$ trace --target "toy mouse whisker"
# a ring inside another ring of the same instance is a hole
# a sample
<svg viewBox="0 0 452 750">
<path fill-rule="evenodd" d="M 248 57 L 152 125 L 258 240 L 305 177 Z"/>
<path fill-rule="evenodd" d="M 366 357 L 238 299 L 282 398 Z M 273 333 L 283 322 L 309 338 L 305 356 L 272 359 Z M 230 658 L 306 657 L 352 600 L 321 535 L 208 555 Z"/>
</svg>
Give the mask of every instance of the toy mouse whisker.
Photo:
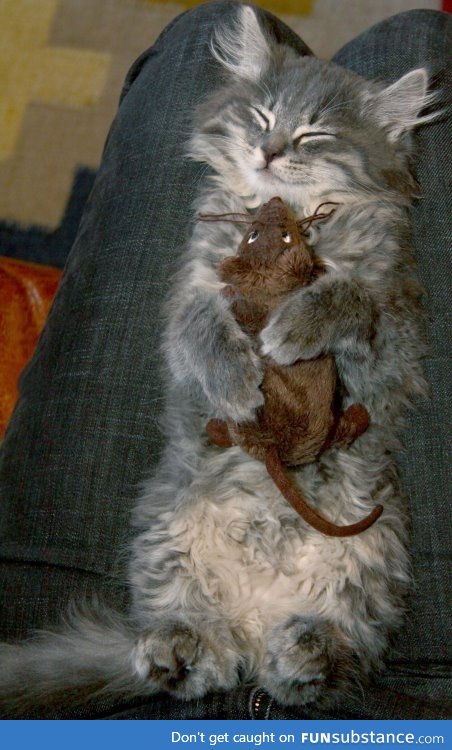
<svg viewBox="0 0 452 750">
<path fill-rule="evenodd" d="M 239 213 L 230 212 L 221 214 L 209 213 L 198 213 L 197 219 L 206 222 L 226 222 L 240 224 L 258 224 L 263 227 L 270 227 L 278 223 L 279 219 L 263 221 L 254 215 L 246 213 Z M 318 205 L 313 214 L 303 219 L 296 221 L 297 226 L 304 234 L 308 230 L 315 221 L 324 220 L 331 216 L 336 209 L 334 208 L 327 212 L 318 212 L 325 206 L 336 206 L 340 204 L 332 201 L 325 201 Z"/>
</svg>

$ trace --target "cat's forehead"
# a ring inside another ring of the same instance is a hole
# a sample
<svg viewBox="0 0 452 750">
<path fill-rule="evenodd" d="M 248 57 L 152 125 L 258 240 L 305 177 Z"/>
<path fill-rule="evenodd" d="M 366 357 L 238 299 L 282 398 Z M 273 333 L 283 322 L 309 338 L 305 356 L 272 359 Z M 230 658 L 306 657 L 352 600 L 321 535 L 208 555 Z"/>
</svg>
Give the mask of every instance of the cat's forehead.
<svg viewBox="0 0 452 750">
<path fill-rule="evenodd" d="M 251 106 L 253 117 L 259 121 L 259 114 L 263 115 L 268 123 L 268 129 L 289 130 L 309 128 L 314 124 L 320 124 L 330 119 L 330 107 L 327 99 L 320 100 L 304 99 L 290 91 L 286 93 L 281 92 L 270 100 L 264 98 L 264 102 L 254 99 Z M 337 116 L 335 120 L 340 119 L 340 106 L 335 106 L 333 110 Z M 257 108 L 258 114 L 252 111 Z M 335 99 L 336 105 L 340 104 Z"/>
<path fill-rule="evenodd" d="M 317 121 L 333 116 L 337 118 L 350 113 L 354 109 L 354 105 L 359 102 L 360 94 L 355 85 L 351 85 L 345 76 L 338 76 L 335 70 L 331 71 L 321 65 L 301 63 L 286 70 L 282 70 L 277 73 L 271 71 L 265 76 L 259 89 L 262 101 L 272 114 L 284 123 L 296 119 L 299 125 L 310 125 Z"/>
</svg>

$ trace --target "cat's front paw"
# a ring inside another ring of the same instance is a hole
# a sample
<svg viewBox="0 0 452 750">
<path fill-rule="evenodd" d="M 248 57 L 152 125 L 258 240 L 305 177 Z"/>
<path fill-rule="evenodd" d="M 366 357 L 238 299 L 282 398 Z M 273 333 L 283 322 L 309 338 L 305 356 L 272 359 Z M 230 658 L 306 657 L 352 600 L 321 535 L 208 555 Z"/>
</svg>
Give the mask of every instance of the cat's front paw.
<svg viewBox="0 0 452 750">
<path fill-rule="evenodd" d="M 243 337 L 223 342 L 221 354 L 211 362 L 207 372 L 204 387 L 205 392 L 211 403 L 217 417 L 238 422 L 252 421 L 255 417 L 255 412 L 264 402 L 264 397 L 260 388 L 263 378 L 263 364 L 260 357 L 254 353 L 247 339 Z"/>
<path fill-rule="evenodd" d="M 321 314 L 316 303 L 315 297 L 306 292 L 295 297 L 291 297 L 278 308 L 271 317 L 269 323 L 261 333 L 261 351 L 264 356 L 268 356 L 279 365 L 289 365 L 300 359 L 313 359 L 326 351 L 329 343 L 329 326 Z"/>
<path fill-rule="evenodd" d="M 153 692 L 163 690 L 179 698 L 190 699 L 201 697 L 210 690 L 228 689 L 234 686 L 237 680 L 237 665 L 235 655 L 225 648 L 221 638 L 216 642 L 200 630 L 182 621 L 171 620 L 160 624 L 141 635 L 135 646 L 132 659 L 135 673 L 142 682 L 148 685 Z"/>
</svg>

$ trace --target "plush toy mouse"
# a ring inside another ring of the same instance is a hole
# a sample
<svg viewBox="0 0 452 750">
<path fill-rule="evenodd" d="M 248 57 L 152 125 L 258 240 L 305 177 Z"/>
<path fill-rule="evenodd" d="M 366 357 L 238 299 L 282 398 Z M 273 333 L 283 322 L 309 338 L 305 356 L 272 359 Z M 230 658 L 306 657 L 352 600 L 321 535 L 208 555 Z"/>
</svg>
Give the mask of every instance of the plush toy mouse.
<svg viewBox="0 0 452 750">
<path fill-rule="evenodd" d="M 348 446 L 367 429 L 369 422 L 368 412 L 363 405 L 353 404 L 342 413 L 338 408 L 338 387 L 335 363 L 331 355 L 326 354 L 313 360 L 300 360 L 289 366 L 279 366 L 266 356 L 262 388 L 265 399 L 264 406 L 257 412 L 256 421 L 241 424 L 214 419 L 207 424 L 207 432 L 212 442 L 221 447 L 239 445 L 251 455 L 265 462 L 268 472 L 283 495 L 299 514 L 318 531 L 331 536 L 351 536 L 369 528 L 381 514 L 383 507 L 377 505 L 365 519 L 347 526 L 338 526 L 326 520 L 310 507 L 290 479 L 283 466 L 293 467 L 312 462 L 327 448 Z M 270 314 L 290 292 L 312 282 L 323 270 L 304 240 L 294 216 L 279 197 L 274 197 L 255 214 L 235 256 L 225 258 L 219 266 L 218 277 L 227 284 L 220 292 L 230 300 L 231 307 L 240 326 L 255 338 L 266 324 Z"/>
</svg>

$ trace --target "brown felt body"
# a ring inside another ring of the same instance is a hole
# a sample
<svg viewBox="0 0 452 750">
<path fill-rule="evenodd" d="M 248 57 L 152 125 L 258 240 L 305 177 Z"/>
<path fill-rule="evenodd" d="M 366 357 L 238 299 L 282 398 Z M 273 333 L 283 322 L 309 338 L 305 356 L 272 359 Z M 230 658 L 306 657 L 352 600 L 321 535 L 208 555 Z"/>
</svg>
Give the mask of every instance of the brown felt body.
<svg viewBox="0 0 452 750">
<path fill-rule="evenodd" d="M 369 425 L 368 413 L 363 405 L 355 404 L 342 413 L 337 407 L 337 375 L 333 356 L 326 354 L 313 360 L 299 361 L 289 366 L 279 366 L 269 358 L 265 358 L 265 371 L 262 387 L 265 397 L 264 407 L 258 410 L 255 421 L 241 424 L 211 420 L 207 429 L 212 441 L 221 446 L 239 445 L 251 455 L 266 463 L 269 472 L 282 493 L 306 521 L 323 533 L 339 536 L 355 534 L 369 527 L 382 512 L 381 505 L 359 523 L 343 527 L 332 524 L 311 509 L 285 474 L 282 464 L 296 466 L 313 462 L 327 448 L 350 445 Z M 230 301 L 235 316 L 242 329 L 256 338 L 266 324 L 271 313 L 289 293 L 312 282 L 322 269 L 298 229 L 296 220 L 280 198 L 273 198 L 259 210 L 239 246 L 238 254 L 224 259 L 218 270 L 219 278 L 228 285 L 221 291 Z"/>
</svg>

